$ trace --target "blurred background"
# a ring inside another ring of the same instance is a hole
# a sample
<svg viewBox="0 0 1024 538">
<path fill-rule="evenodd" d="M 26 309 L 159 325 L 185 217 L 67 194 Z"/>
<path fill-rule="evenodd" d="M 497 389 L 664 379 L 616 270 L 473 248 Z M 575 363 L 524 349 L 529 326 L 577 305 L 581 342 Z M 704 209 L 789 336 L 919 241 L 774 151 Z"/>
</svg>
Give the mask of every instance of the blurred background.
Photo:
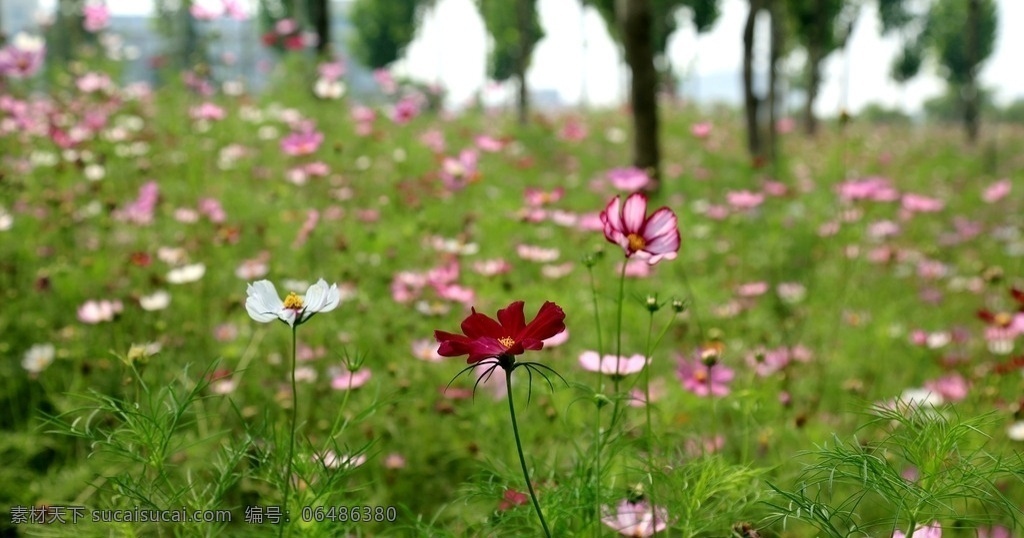
<svg viewBox="0 0 1024 538">
<path fill-rule="evenodd" d="M 261 40 L 277 21 L 292 18 L 314 41 L 320 12 L 326 12 L 330 50 L 349 61 L 345 82 L 358 94 L 375 90 L 370 70 L 384 65 L 367 65 L 367 55 L 352 55 L 353 42 L 362 40 L 375 47 L 372 36 L 362 35 L 352 22 L 355 11 L 384 19 L 396 31 L 407 11 L 413 14 L 409 39 L 397 35 L 398 57 L 387 63 L 394 74 L 445 87 L 447 106 L 458 108 L 480 99 L 491 104 L 513 98 L 514 85 L 497 81 L 490 54 L 499 46 L 480 17 L 489 3 L 471 0 L 105 0 L 2 0 L 0 14 L 4 34 L 52 32 L 47 42 L 50 61 L 69 58 L 68 50 L 95 37 L 68 20 L 82 18 L 85 5 L 103 5 L 110 14 L 103 33 L 119 36 L 127 62 L 123 81 L 153 80 L 152 67 L 186 48 L 201 46 L 201 57 L 256 86 L 280 55 Z M 805 93 L 811 28 L 826 27 L 821 38 L 820 86 L 812 107 L 821 116 L 880 109 L 921 117 L 928 102 L 941 110 L 950 75 L 933 41 L 939 37 L 926 35 L 929 17 L 944 4 L 968 5 L 970 0 L 789 0 L 770 2 L 759 0 L 753 43 L 753 72 L 763 75 L 769 70 L 771 9 L 785 12 L 782 70 L 786 96 L 784 106 L 799 111 Z M 579 105 L 618 106 L 628 99 L 628 74 L 618 37 L 609 34 L 609 18 L 601 10 L 615 2 L 596 0 L 529 0 L 522 2 L 539 25 L 540 39 L 533 45 L 525 78 L 535 107 L 556 108 Z M 659 0 L 651 2 L 655 28 L 655 47 L 663 77 L 678 97 L 704 104 L 721 103 L 740 107 L 744 95 L 741 77 L 744 49 L 744 26 L 752 7 L 751 0 Z M 997 15 L 994 27 L 978 37 L 983 45 L 991 39 L 991 48 L 980 62 L 979 79 L 986 105 L 1004 109 L 1024 97 L 1024 75 L 1015 56 L 1024 50 L 1024 34 L 1012 31 L 1012 25 L 1024 20 L 1024 1 L 991 0 Z M 518 0 L 503 0 L 513 17 Z"/>
</svg>

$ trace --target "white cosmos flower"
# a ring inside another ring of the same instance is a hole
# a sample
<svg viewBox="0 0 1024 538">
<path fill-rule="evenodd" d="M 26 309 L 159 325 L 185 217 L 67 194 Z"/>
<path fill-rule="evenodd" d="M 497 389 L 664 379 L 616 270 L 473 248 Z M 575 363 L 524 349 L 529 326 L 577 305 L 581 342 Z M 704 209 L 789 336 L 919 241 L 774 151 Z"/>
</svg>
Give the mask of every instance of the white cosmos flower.
<svg viewBox="0 0 1024 538">
<path fill-rule="evenodd" d="M 48 367 L 53 362 L 55 355 L 55 346 L 49 343 L 33 345 L 24 355 L 22 363 L 22 367 L 29 373 L 34 375 L 38 374 Z"/>
<path fill-rule="evenodd" d="M 143 310 L 150 311 L 156 311 L 165 309 L 169 304 L 172 296 L 167 292 L 163 290 L 159 290 L 150 295 L 141 296 L 139 299 L 139 303 Z"/>
<path fill-rule="evenodd" d="M 167 281 L 172 284 L 181 284 L 194 282 L 199 280 L 205 275 L 205 265 L 201 263 L 197 263 L 173 269 L 167 273 Z"/>
<path fill-rule="evenodd" d="M 258 322 L 265 323 L 278 319 L 293 327 L 300 325 L 317 313 L 334 310 L 340 304 L 340 294 L 336 284 L 329 286 L 322 278 L 308 288 L 305 294 L 300 296 L 292 292 L 282 301 L 273 283 L 267 280 L 261 280 L 248 285 L 247 292 L 246 309 L 250 316 Z"/>
</svg>

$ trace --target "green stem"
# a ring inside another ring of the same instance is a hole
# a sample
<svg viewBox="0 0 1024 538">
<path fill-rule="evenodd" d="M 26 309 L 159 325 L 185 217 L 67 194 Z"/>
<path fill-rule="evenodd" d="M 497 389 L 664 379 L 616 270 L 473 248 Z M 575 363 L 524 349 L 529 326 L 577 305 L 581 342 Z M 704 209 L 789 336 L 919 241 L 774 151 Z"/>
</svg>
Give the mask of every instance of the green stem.
<svg viewBox="0 0 1024 538">
<path fill-rule="evenodd" d="M 616 366 L 615 373 L 619 372 L 622 352 L 621 344 L 622 336 L 622 325 L 624 294 L 624 285 L 626 268 L 629 260 L 624 261 L 620 275 L 617 315 L 616 332 Z M 619 386 L 620 375 L 613 376 L 613 388 L 614 396 L 613 411 L 609 428 L 610 430 L 617 421 L 620 407 Z"/>
<path fill-rule="evenodd" d="M 602 402 L 595 402 L 597 406 L 597 412 L 595 424 L 595 472 L 594 476 L 595 490 L 595 503 L 594 512 L 596 521 L 600 521 L 601 513 L 601 466 L 602 444 L 601 416 Z M 587 268 L 590 279 L 591 291 L 597 338 L 597 350 L 599 358 L 603 356 L 603 344 L 596 285 L 593 270 L 593 266 L 588 264 Z M 602 374 L 597 372 L 597 394 L 601 394 L 604 388 Z M 599 524 L 594 527 L 595 536 L 600 536 L 601 529 Z"/>
<path fill-rule="evenodd" d="M 288 508 L 288 501 L 292 477 L 292 467 L 294 452 L 297 411 L 296 363 L 297 357 L 296 351 L 297 345 L 297 327 L 293 325 L 292 330 L 291 378 L 292 405 L 291 412 L 289 443 L 289 449 L 286 464 L 286 477 L 284 490 L 283 505 L 284 510 L 287 514 Z M 284 530 L 284 525 L 282 525 L 279 532 L 279 536 L 283 536 Z"/>
<path fill-rule="evenodd" d="M 653 450 L 656 445 L 654 441 L 653 434 L 651 411 L 650 372 L 651 367 L 649 363 L 652 354 L 651 339 L 653 331 L 654 311 L 649 312 L 649 321 L 644 369 L 645 414 L 646 422 L 646 434 L 648 446 L 647 451 L 647 462 L 650 485 L 650 491 L 646 494 L 651 508 L 652 520 L 654 524 L 653 528 L 657 528 L 657 516 L 655 512 L 654 487 L 654 459 Z"/>
<path fill-rule="evenodd" d="M 511 382 L 512 368 L 505 369 L 506 375 L 506 386 L 511 420 L 519 458 L 526 483 L 529 492 L 534 506 L 547 538 L 552 537 L 545 520 L 531 482 L 521 442 L 514 408 L 512 387 Z"/>
</svg>

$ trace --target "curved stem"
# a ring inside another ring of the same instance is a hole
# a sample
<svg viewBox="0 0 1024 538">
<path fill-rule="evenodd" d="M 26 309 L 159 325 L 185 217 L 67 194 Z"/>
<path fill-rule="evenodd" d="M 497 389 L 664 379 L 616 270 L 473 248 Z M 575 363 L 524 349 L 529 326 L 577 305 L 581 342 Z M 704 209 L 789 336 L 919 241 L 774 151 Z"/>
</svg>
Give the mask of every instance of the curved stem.
<svg viewBox="0 0 1024 538">
<path fill-rule="evenodd" d="M 551 534 L 543 515 L 531 482 L 528 471 L 518 429 L 513 400 L 513 395 L 511 381 L 512 369 L 510 368 L 505 370 L 506 376 L 506 385 L 510 414 L 517 450 L 523 473 L 532 501 L 545 533 L 546 538 L 550 538 Z"/>
<path fill-rule="evenodd" d="M 286 477 L 283 498 L 283 509 L 287 514 L 288 508 L 288 501 L 292 477 L 292 467 L 294 452 L 297 411 L 296 365 L 297 331 L 297 327 L 293 325 L 292 330 L 291 378 L 292 403 L 290 426 L 289 443 L 289 449 L 286 464 Z M 284 529 L 284 524 L 280 528 L 279 536 L 283 535 Z"/>
<path fill-rule="evenodd" d="M 654 457 L 653 450 L 656 445 L 653 436 L 651 409 L 650 376 L 652 348 L 651 341 L 653 331 L 654 311 L 649 312 L 649 321 L 644 370 L 644 379 L 646 434 L 648 446 L 647 451 L 647 461 L 650 485 L 650 491 L 646 494 L 650 505 L 653 524 L 653 528 L 657 528 L 657 524 L 658 520 L 655 508 L 654 491 Z"/>
<path fill-rule="evenodd" d="M 598 402 L 595 423 L 594 437 L 595 441 L 594 475 L 595 493 L 595 503 L 594 512 L 596 521 L 601 519 L 601 471 L 602 439 L 601 416 L 602 405 Z M 591 292 L 596 328 L 598 357 L 604 357 L 604 352 L 595 278 L 593 272 L 593 266 L 588 264 L 587 268 L 590 279 Z M 597 393 L 601 394 L 604 387 L 602 374 L 597 373 Z M 595 530 L 595 536 L 600 536 L 600 525 L 596 525 Z"/>
</svg>

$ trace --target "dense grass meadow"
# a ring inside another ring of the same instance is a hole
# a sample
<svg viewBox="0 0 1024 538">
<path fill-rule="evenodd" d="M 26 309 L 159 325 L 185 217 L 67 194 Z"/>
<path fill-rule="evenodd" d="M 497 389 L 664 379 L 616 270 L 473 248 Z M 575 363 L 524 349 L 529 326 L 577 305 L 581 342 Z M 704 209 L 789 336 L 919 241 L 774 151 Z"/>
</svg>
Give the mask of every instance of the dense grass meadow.
<svg viewBox="0 0 1024 538">
<path fill-rule="evenodd" d="M 45 86 L 39 79 L 0 82 L 0 536 L 544 536 L 643 536 L 716 537 L 911 536 L 1023 537 L 1024 513 L 1024 129 L 992 124 L 974 149 L 953 128 L 832 123 L 814 140 L 786 132 L 775 166 L 752 167 L 737 113 L 664 101 L 664 179 L 657 187 L 630 169 L 628 112 L 617 110 L 538 114 L 523 128 L 504 110 L 434 111 L 408 87 L 365 101 L 314 97 L 315 68 L 282 67 L 260 95 L 221 85 L 204 71 L 169 77 L 161 89 L 116 85 L 100 73 L 74 67 Z M 466 357 L 440 357 L 434 330 L 460 335 L 471 309 L 490 317 L 520 300 L 528 323 L 548 300 L 563 309 L 565 330 L 517 357 L 510 390 L 531 488 L 527 488 L 512 426 L 505 370 L 492 358 L 466 373 Z M 649 214 L 664 205 L 677 216 L 679 255 L 650 265 L 605 238 L 600 215 L 612 200 L 644 190 Z M 257 321 L 246 309 L 248 285 L 267 278 L 290 306 L 320 280 L 337 285 L 338 304 L 296 324 Z M 134 521 L 159 511 L 221 510 L 218 521 Z M 597 356 L 618 354 L 622 375 L 595 373 Z"/>
</svg>

